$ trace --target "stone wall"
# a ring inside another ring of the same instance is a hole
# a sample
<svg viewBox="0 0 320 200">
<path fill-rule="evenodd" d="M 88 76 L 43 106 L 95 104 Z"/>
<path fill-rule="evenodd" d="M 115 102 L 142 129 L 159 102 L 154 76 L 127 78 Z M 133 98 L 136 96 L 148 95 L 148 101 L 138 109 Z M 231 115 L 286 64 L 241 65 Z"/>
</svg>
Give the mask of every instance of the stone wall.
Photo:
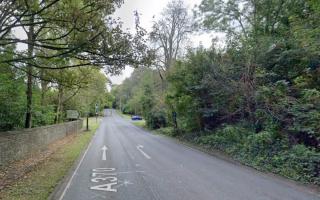
<svg viewBox="0 0 320 200">
<path fill-rule="evenodd" d="M 76 134 L 80 133 L 82 128 L 83 122 L 82 120 L 75 121 L 53 125 L 29 129 L 25 129 L 17 131 L 0 132 L 0 167 L 4 166 L 12 161 L 23 159 L 30 157 L 34 153 L 36 153 L 45 150 L 49 144 L 65 137 L 72 134 Z"/>
</svg>

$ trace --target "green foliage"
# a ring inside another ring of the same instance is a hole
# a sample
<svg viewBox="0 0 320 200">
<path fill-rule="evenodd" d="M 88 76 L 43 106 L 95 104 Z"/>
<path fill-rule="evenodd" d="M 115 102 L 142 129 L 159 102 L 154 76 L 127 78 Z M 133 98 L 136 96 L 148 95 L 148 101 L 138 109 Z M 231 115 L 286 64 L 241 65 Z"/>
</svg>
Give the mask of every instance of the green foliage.
<svg viewBox="0 0 320 200">
<path fill-rule="evenodd" d="M 146 122 L 147 126 L 148 127 L 152 129 L 158 129 L 167 125 L 166 118 L 166 113 L 162 111 L 157 109 L 153 109 L 152 111 L 147 114 L 146 118 Z"/>
<path fill-rule="evenodd" d="M 256 157 L 260 157 L 264 158 L 264 160 L 259 158 L 259 162 L 268 162 L 269 158 L 276 152 L 277 152 L 288 145 L 286 142 L 287 142 L 284 138 L 280 138 L 278 134 L 279 133 L 277 133 L 273 131 L 265 131 L 258 133 L 249 135 L 246 139 L 246 141 L 243 146 L 243 149 L 246 153 L 247 157 L 246 159 L 250 160 Z M 261 165 L 264 163 L 257 163 L 257 165 Z"/>
<path fill-rule="evenodd" d="M 25 93 L 25 88 L 23 78 L 16 75 L 17 72 L 9 67 L 1 66 L 0 69 L 0 103 L 0 130 L 8 130 L 19 127 L 23 127 L 23 120 L 25 109 L 25 100 L 23 97 Z M 11 81 L 14 80 L 14 82 Z"/>
<path fill-rule="evenodd" d="M 274 171 L 287 177 L 292 177 L 297 180 L 301 180 L 302 181 L 320 185 L 319 167 L 320 161 L 320 153 L 312 149 L 307 148 L 303 145 L 296 145 L 289 149 L 290 150 L 280 152 L 279 154 L 272 157 L 272 165 L 276 167 Z"/>
<path fill-rule="evenodd" d="M 215 148 L 227 153 L 236 159 L 246 164 L 262 170 L 271 171 L 296 180 L 316 184 L 320 184 L 319 171 L 320 157 L 320 153 L 315 150 L 316 149 L 309 148 L 303 145 L 296 145 L 290 146 L 288 138 L 285 137 L 274 131 L 264 131 L 259 133 L 255 133 L 249 129 L 242 128 L 238 126 L 226 126 L 219 129 L 208 135 L 200 136 L 195 142 L 208 148 Z"/>
<path fill-rule="evenodd" d="M 156 131 L 158 133 L 169 136 L 174 136 L 175 134 L 174 135 L 174 131 L 173 127 L 164 127 L 166 128 L 161 128 Z"/>
<path fill-rule="evenodd" d="M 53 75 L 53 72 L 45 74 L 57 83 L 63 85 L 61 100 L 59 102 L 59 90 L 62 87 L 47 87 L 48 83 L 40 85 L 44 88 L 40 88 L 38 84 L 33 85 L 32 123 L 33 127 L 48 125 L 61 122 L 65 120 L 65 110 L 71 109 L 73 110 L 77 110 L 83 115 L 88 112 L 95 114 L 95 105 L 97 102 L 101 111 L 105 105 L 110 105 L 113 97 L 107 92 L 106 88 L 107 78 L 98 69 L 90 68 L 80 70 L 76 69 L 62 71 L 66 74 L 61 75 L 61 72 Z M 23 74 L 13 68 L 2 66 L 0 70 L 0 130 L 3 131 L 22 128 L 24 127 L 24 121 L 26 101 L 25 100 L 26 93 L 25 92 L 26 88 Z M 58 103 L 60 105 L 61 111 L 57 111 Z M 58 112 L 60 116 L 60 120 L 56 120 Z M 85 77 L 85 81 L 81 80 Z M 73 85 L 77 82 L 77 86 Z"/>
<path fill-rule="evenodd" d="M 232 68 L 222 61 L 229 61 L 221 58 L 221 53 L 217 53 L 215 49 L 206 50 L 200 47 L 199 49 L 191 50 L 189 52 L 186 56 L 186 60 L 181 61 L 176 63 L 175 67 L 171 70 L 168 77 L 169 87 L 167 93 L 167 102 L 172 110 L 177 112 L 178 125 L 180 129 L 188 131 L 196 131 L 206 129 L 211 129 L 221 123 L 221 118 L 225 116 L 228 113 L 236 113 L 242 101 L 235 84 L 228 76 L 234 77 L 236 80 L 240 75 L 233 71 Z"/>
<path fill-rule="evenodd" d="M 149 124 L 148 121 L 149 121 L 148 118 L 153 118 L 149 116 L 152 115 L 153 111 L 152 111 L 154 104 L 155 106 L 153 92 L 151 86 L 149 85 L 145 85 L 143 89 L 143 94 L 140 98 L 140 102 L 142 109 L 142 113 L 147 119 L 147 124 Z"/>
<path fill-rule="evenodd" d="M 1 92 L 3 97 L 11 97 L 19 106 L 11 105 L 0 102 L 0 108 L 2 112 L 0 127 L 7 130 L 17 127 L 21 127 L 21 118 L 25 117 L 25 128 L 36 126 L 62 122 L 65 118 L 65 109 L 76 109 L 82 113 L 96 113 L 94 105 L 99 104 L 100 109 L 111 103 L 106 101 L 106 85 L 107 81 L 105 75 L 99 72 L 102 67 L 106 73 L 117 74 L 127 65 L 136 67 L 150 64 L 148 48 L 144 39 L 146 32 L 139 25 L 138 14 L 136 21 L 136 32 L 132 34 L 123 30 L 121 21 L 112 18 L 113 12 L 124 2 L 120 0 L 93 0 L 89 2 L 85 0 L 65 0 L 40 2 L 32 0 L 28 1 L 8 1 L 0 3 L 0 16 L 7 16 L 0 19 L 0 62 L 1 68 L 9 66 L 18 71 L 10 75 L 11 80 L 1 76 L 0 83 L 5 82 L 4 88 Z M 10 88 L 16 81 L 25 84 L 26 94 L 20 95 L 20 90 L 15 94 Z M 24 105 L 26 110 L 21 113 L 20 106 Z M 20 101 L 20 97 L 26 97 L 25 103 Z M 25 33 L 16 35 L 16 29 Z M 18 119 L 12 116 L 11 111 L 16 113 Z M 27 48 L 15 48 L 22 44 Z M 45 95 L 50 92 L 50 98 Z M 24 39 L 22 35 L 27 35 Z"/>
<path fill-rule="evenodd" d="M 98 112 L 103 110 L 105 106 L 110 107 L 112 103 L 114 97 L 110 94 L 109 94 L 107 90 L 106 85 L 108 81 L 107 77 L 96 68 L 88 68 L 76 73 L 73 81 L 81 83 L 79 88 L 79 85 L 74 88 L 73 87 L 69 88 L 65 88 L 65 94 L 63 98 L 63 106 L 65 110 L 71 109 L 72 110 L 77 110 L 85 116 L 87 112 L 92 116 L 94 116 L 96 111 L 95 107 L 97 103 L 99 109 Z M 84 78 L 85 82 L 81 82 Z"/>
<path fill-rule="evenodd" d="M 55 116 L 55 112 L 54 105 L 46 105 L 42 106 L 40 105 L 36 105 L 34 106 L 33 115 L 33 119 L 32 123 L 34 127 L 49 125 L 53 124 L 54 122 Z"/>
<path fill-rule="evenodd" d="M 158 128 L 164 125 L 157 125 L 165 121 L 173 130 L 161 128 L 159 132 L 179 137 L 206 146 L 224 151 L 243 162 L 254 167 L 278 173 L 294 179 L 319 184 L 320 112 L 320 84 L 319 29 L 320 4 L 317 0 L 299 0 L 281 1 L 275 0 L 263 1 L 241 0 L 202 0 L 201 4 L 194 10 L 198 28 L 208 30 L 221 31 L 225 33 L 225 47 L 217 48 L 214 42 L 209 50 L 201 47 L 189 49 L 183 57 L 171 63 L 169 68 L 159 78 L 158 71 L 152 69 L 135 70 L 132 76 L 114 90 L 118 108 L 120 98 L 124 108 L 132 112 L 144 115 L 150 128 Z M 153 67 L 159 70 L 158 65 Z"/>
<path fill-rule="evenodd" d="M 164 104 L 160 95 L 161 91 L 160 86 L 156 81 L 160 82 L 160 78 L 155 70 L 150 69 L 146 68 L 138 68 L 133 72 L 132 76 L 124 81 L 121 85 L 112 88 L 112 93 L 115 97 L 114 102 L 115 107 L 119 108 L 123 113 L 128 114 L 135 114 L 142 115 L 146 119 L 146 123 L 148 127 L 154 129 L 166 126 L 167 124 L 167 115 Z"/>
<path fill-rule="evenodd" d="M 220 150 L 226 151 L 228 152 L 235 151 L 239 148 L 241 147 L 237 146 L 244 142 L 248 133 L 245 131 L 249 131 L 239 127 L 227 125 L 225 127 L 218 129 L 214 134 L 204 135 L 206 136 L 201 136 L 197 138 L 196 142 L 202 145 L 203 145 L 216 148 Z"/>
</svg>

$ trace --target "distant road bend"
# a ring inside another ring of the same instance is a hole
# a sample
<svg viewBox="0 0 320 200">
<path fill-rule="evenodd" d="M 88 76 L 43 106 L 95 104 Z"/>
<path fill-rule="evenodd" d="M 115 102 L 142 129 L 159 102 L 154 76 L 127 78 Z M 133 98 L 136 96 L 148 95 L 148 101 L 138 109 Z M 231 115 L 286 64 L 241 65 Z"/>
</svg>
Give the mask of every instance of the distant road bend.
<svg viewBox="0 0 320 200">
<path fill-rule="evenodd" d="M 105 110 L 106 114 L 99 127 L 87 150 L 67 182 L 61 186 L 53 199 L 66 200 L 98 200 L 102 199 L 119 200 L 320 200 L 320 195 L 312 192 L 303 187 L 297 186 L 279 178 L 273 177 L 229 162 L 187 147 L 163 136 L 151 134 L 135 126 L 121 117 L 113 110 Z"/>
</svg>

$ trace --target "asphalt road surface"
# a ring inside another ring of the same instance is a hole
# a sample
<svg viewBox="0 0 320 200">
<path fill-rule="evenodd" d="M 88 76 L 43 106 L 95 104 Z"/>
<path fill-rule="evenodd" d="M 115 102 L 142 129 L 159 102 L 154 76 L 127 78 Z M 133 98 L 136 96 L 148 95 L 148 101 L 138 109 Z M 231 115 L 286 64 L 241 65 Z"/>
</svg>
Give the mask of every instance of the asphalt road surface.
<svg viewBox="0 0 320 200">
<path fill-rule="evenodd" d="M 319 194 L 313 193 L 309 190 L 286 181 L 282 179 L 260 173 L 256 171 L 215 157 L 187 147 L 169 138 L 152 134 L 137 127 L 127 120 L 121 117 L 114 111 L 106 110 L 106 116 L 102 120 L 101 124 L 87 150 L 67 182 L 61 188 L 57 195 L 56 199 L 62 200 L 97 200 L 101 199 L 120 200 L 320 200 Z"/>
</svg>

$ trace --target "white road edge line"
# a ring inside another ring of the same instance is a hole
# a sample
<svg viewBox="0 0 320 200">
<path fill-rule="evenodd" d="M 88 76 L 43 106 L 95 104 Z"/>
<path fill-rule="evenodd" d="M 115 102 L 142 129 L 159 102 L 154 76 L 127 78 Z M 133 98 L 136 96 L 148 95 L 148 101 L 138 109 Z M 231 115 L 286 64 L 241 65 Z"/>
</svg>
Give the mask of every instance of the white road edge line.
<svg viewBox="0 0 320 200">
<path fill-rule="evenodd" d="M 144 145 L 138 145 L 137 148 L 147 159 L 151 159 L 151 157 L 142 150 L 143 146 Z"/>
<path fill-rule="evenodd" d="M 95 137 L 97 132 L 96 132 L 89 144 L 79 163 L 76 168 L 67 184 L 60 197 L 59 200 L 62 200 L 64 197 L 71 184 L 72 181 L 77 172 L 85 157 L 88 151 L 91 146 L 92 142 Z"/>
</svg>

